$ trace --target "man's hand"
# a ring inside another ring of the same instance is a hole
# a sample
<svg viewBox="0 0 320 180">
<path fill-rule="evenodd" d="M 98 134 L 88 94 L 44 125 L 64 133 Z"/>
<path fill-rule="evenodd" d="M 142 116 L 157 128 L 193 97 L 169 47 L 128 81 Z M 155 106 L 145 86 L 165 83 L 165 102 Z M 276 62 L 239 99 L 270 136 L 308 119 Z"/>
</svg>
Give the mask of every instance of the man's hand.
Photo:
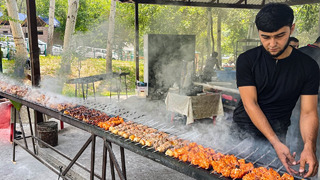
<svg viewBox="0 0 320 180">
<path fill-rule="evenodd" d="M 317 158 L 313 149 L 305 146 L 304 150 L 302 151 L 300 161 L 299 159 L 300 166 L 299 170 L 299 174 L 301 174 L 303 175 L 305 171 L 305 165 L 308 164 L 309 168 L 308 167 L 308 171 L 304 176 L 305 178 L 314 176 L 316 175 L 318 171 L 318 167 L 319 163 L 317 160 Z"/>
<path fill-rule="evenodd" d="M 282 163 L 284 167 L 285 167 L 289 174 L 297 174 L 298 172 L 290 167 L 295 165 L 298 163 L 295 160 L 295 153 L 294 153 L 291 155 L 289 148 L 284 144 L 280 142 L 279 142 L 274 145 L 273 146 L 278 156 L 278 157 Z"/>
</svg>

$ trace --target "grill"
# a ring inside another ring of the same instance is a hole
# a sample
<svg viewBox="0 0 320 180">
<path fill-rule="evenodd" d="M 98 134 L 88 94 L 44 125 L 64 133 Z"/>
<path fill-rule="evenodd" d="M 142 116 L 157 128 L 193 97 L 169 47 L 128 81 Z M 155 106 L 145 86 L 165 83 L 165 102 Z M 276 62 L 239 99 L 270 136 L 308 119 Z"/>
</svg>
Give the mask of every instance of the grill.
<svg viewBox="0 0 320 180">
<path fill-rule="evenodd" d="M 39 104 L 25 100 L 17 96 L 0 91 L 0 95 L 7 98 L 20 103 L 26 106 L 65 122 L 71 125 L 86 131 L 92 134 L 92 140 L 90 138 L 84 146 L 86 148 L 91 141 L 97 136 L 103 138 L 107 149 L 110 150 L 111 148 L 107 142 L 116 144 L 121 147 L 136 153 L 177 171 L 197 179 L 232 179 L 223 177 L 219 174 L 211 174 L 209 170 L 202 169 L 188 163 L 180 161 L 174 158 L 167 156 L 163 153 L 158 152 L 151 148 L 146 147 L 105 130 L 100 128 L 97 126 L 89 124 L 64 114 L 57 110 L 51 109 Z M 271 146 L 262 149 L 263 145 L 252 143 L 251 139 L 246 139 L 238 145 L 224 149 L 215 149 L 225 154 L 234 154 L 236 157 L 245 159 L 247 161 L 251 162 L 256 166 L 271 167 L 281 174 L 284 173 L 284 169 L 277 157 Z M 152 121 L 152 117 L 147 114 L 142 114 L 138 112 L 128 110 L 115 104 L 104 104 L 82 100 L 78 100 L 74 103 L 105 112 L 109 115 L 119 115 L 125 119 L 129 119 L 132 121 L 143 124 L 174 135 L 179 133 L 178 137 L 186 139 L 194 137 L 194 133 L 185 131 L 181 133 L 180 129 L 178 132 L 174 126 L 169 126 L 160 122 Z M 119 179 L 125 179 L 125 170 L 124 159 L 122 159 L 122 171 L 124 171 L 124 177 Z M 295 179 L 302 179 L 299 177 L 295 177 Z M 66 169 L 70 169 L 73 164 Z M 117 169 L 119 165 L 115 164 Z M 113 160 L 116 158 L 112 155 Z M 61 174 L 66 175 L 66 172 Z"/>
</svg>

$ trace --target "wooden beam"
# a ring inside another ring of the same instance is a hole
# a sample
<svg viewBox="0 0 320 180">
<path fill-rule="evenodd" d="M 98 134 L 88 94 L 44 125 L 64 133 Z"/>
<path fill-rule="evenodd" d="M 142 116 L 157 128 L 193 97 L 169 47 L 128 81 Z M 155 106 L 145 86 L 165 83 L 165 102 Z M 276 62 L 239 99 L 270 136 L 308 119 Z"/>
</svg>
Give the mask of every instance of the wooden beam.
<svg viewBox="0 0 320 180">
<path fill-rule="evenodd" d="M 240 0 L 236 3 L 234 4 L 241 4 L 246 0 Z"/>
<path fill-rule="evenodd" d="M 139 16 L 138 11 L 139 11 L 138 7 L 139 5 L 136 1 L 135 6 L 135 53 L 134 51 L 136 66 L 136 82 L 139 81 Z"/>
<path fill-rule="evenodd" d="M 290 0 L 283 2 L 289 5 L 301 5 L 308 4 L 319 3 L 319 0 Z"/>
<path fill-rule="evenodd" d="M 205 7 L 212 7 L 229 8 L 233 8 L 252 9 L 261 9 L 262 7 L 262 5 L 241 4 L 237 4 L 233 3 L 234 4 L 219 3 L 219 1 L 207 2 L 192 2 L 180 1 L 162 0 L 135 0 L 135 2 L 142 4 L 150 4 L 163 5 L 167 5 L 186 6 Z M 127 0 L 126 2 L 128 2 Z"/>
<path fill-rule="evenodd" d="M 137 3 L 146 4 L 167 5 L 185 6 L 206 7 L 212 7 L 227 8 L 231 8 L 252 9 L 261 9 L 265 4 L 265 0 L 261 0 L 261 3 L 257 4 L 251 4 L 246 0 L 239 0 L 235 3 L 220 3 L 219 0 L 212 0 L 208 2 L 203 2 L 184 0 L 135 0 L 117 0 L 124 3 Z M 287 4 L 290 5 L 299 5 L 308 4 L 319 3 L 319 0 L 283 0 L 282 2 Z"/>
<path fill-rule="evenodd" d="M 33 0 L 27 0 L 27 14 L 28 26 L 29 46 L 30 52 L 31 72 L 31 77 L 32 85 L 36 87 L 39 87 L 40 81 L 40 73 L 39 54 L 38 40 L 37 23 L 36 10 L 35 1 Z"/>
<path fill-rule="evenodd" d="M 40 71 L 39 56 L 38 37 L 37 26 L 36 9 L 35 0 L 26 0 L 27 4 L 27 14 L 28 26 L 29 46 L 30 57 L 31 71 L 31 76 L 32 86 L 37 87 L 39 87 L 40 83 Z M 43 117 L 41 113 L 35 110 L 34 112 L 35 114 L 35 128 L 37 132 L 37 128 L 36 124 L 40 122 L 43 122 Z"/>
</svg>

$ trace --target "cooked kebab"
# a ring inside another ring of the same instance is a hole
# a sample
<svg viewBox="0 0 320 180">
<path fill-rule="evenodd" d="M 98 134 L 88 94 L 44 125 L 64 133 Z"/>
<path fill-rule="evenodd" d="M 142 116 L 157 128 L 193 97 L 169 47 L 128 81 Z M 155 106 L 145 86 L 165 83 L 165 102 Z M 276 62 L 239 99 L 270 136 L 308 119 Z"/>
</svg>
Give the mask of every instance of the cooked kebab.
<svg viewBox="0 0 320 180">
<path fill-rule="evenodd" d="M 90 109 L 84 106 L 79 106 L 77 107 L 69 108 L 64 111 L 64 114 L 68 115 L 77 119 L 85 122 L 90 124 L 97 125 L 101 122 L 105 122 L 109 120 L 109 116 L 105 113 L 94 109 Z M 110 126 L 105 128 L 107 130 L 111 125 L 110 123 Z M 117 120 L 121 120 L 119 118 L 119 116 Z M 124 120 L 121 117 L 122 121 Z M 100 127 L 103 125 L 99 126 Z"/>
<path fill-rule="evenodd" d="M 243 180 L 248 180 L 265 179 L 284 180 L 294 180 L 293 176 L 289 175 L 290 174 L 285 173 L 281 176 L 274 170 L 271 168 L 268 169 L 264 167 L 257 167 L 259 168 L 254 168 L 250 173 L 246 174 L 243 178 Z"/>
</svg>

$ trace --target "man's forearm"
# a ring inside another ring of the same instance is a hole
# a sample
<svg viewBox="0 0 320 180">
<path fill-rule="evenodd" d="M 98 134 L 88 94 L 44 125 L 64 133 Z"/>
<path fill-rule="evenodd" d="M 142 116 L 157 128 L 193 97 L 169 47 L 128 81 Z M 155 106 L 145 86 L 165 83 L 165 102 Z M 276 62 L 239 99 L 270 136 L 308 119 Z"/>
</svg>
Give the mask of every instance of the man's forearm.
<svg viewBox="0 0 320 180">
<path fill-rule="evenodd" d="M 276 134 L 273 130 L 269 122 L 264 114 L 261 109 L 259 105 L 255 103 L 250 104 L 244 105 L 246 111 L 250 118 L 253 123 L 259 130 L 269 141 L 272 145 L 273 145 L 278 142 L 279 142 L 279 140 Z"/>
<path fill-rule="evenodd" d="M 317 115 L 313 114 L 309 114 L 305 115 L 302 114 L 300 118 L 300 129 L 302 138 L 304 142 L 305 146 L 312 148 L 312 149 L 315 153 L 316 147 L 316 143 L 317 139 L 318 131 L 319 124 Z"/>
<path fill-rule="evenodd" d="M 300 123 L 300 127 L 301 135 L 303 139 L 305 146 L 305 148 L 311 147 L 314 152 L 315 152 L 316 148 L 316 143 L 317 139 L 319 122 L 317 108 L 318 100 L 318 96 L 316 95 L 302 95 L 301 98 L 301 104 Z"/>
</svg>

